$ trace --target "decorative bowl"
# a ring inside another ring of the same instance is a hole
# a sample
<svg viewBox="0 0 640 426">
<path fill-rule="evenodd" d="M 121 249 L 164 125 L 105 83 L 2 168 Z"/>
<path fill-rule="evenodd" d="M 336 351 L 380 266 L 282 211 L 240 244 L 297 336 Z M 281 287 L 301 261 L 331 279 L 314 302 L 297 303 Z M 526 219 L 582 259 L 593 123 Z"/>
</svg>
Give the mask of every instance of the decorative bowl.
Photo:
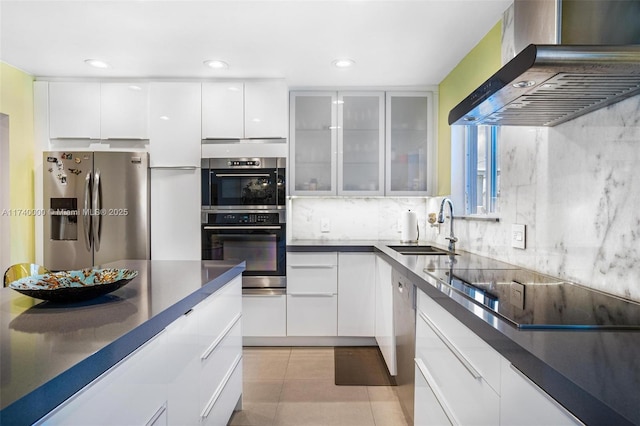
<svg viewBox="0 0 640 426">
<path fill-rule="evenodd" d="M 60 303 L 71 303 L 95 298 L 114 291 L 125 285 L 139 274 L 136 270 L 106 268 L 104 269 L 88 269 L 54 272 L 22 278 L 9 284 L 9 287 L 23 294 L 40 299 Z"/>
</svg>

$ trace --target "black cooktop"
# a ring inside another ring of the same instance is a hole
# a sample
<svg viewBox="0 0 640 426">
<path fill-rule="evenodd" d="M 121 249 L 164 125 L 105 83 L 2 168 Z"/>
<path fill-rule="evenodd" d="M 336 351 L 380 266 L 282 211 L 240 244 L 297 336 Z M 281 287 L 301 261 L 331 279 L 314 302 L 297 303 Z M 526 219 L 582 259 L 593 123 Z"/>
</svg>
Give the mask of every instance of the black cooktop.
<svg viewBox="0 0 640 426">
<path fill-rule="evenodd" d="M 453 269 L 428 272 L 436 275 L 456 291 L 500 316 L 516 327 L 524 329 L 594 329 L 640 329 L 640 304 L 571 283 L 523 269 L 479 270 Z"/>
</svg>

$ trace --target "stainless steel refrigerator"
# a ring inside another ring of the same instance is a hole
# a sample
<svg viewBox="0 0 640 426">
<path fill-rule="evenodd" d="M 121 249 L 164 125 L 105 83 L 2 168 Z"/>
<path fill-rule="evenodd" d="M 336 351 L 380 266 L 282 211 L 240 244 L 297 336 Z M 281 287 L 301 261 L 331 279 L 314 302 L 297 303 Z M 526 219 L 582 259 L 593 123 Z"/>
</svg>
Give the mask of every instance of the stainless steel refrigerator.
<svg viewBox="0 0 640 426">
<path fill-rule="evenodd" d="M 150 192 L 148 152 L 43 152 L 44 238 L 44 266 L 52 270 L 80 269 L 121 259 L 150 259 L 149 196 Z"/>
</svg>

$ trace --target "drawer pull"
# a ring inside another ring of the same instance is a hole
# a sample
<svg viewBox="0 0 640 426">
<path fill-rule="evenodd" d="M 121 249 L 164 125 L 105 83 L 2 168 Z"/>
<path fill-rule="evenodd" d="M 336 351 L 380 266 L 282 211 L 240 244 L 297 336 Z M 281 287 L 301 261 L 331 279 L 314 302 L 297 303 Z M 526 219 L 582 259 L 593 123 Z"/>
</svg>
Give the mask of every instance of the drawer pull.
<svg viewBox="0 0 640 426">
<path fill-rule="evenodd" d="M 229 370 L 228 370 L 223 379 L 216 389 L 209 401 L 207 403 L 201 414 L 201 418 L 207 418 L 224 389 L 242 358 L 242 354 L 238 354 Z"/>
<path fill-rule="evenodd" d="M 335 265 L 290 265 L 288 266 L 292 269 L 332 269 L 336 267 Z"/>
<path fill-rule="evenodd" d="M 240 319 L 242 314 L 237 314 L 208 348 L 204 352 L 201 356 L 201 360 L 206 360 L 216 348 L 228 334 Z"/>
<path fill-rule="evenodd" d="M 162 415 L 167 409 L 167 404 L 165 401 L 158 409 L 151 418 L 147 421 L 146 426 L 153 426 L 156 422 Z"/>
<path fill-rule="evenodd" d="M 456 426 L 460 424 L 451 410 L 448 406 L 445 399 L 440 390 L 435 382 L 435 379 L 431 375 L 421 359 L 415 358 L 414 360 L 417 367 L 421 374 L 424 378 L 430 388 L 439 404 L 449 421 L 452 425 Z"/>
<path fill-rule="evenodd" d="M 296 297 L 332 297 L 336 295 L 335 293 L 321 293 L 323 292 L 317 293 L 312 292 L 310 293 L 289 293 L 289 296 Z"/>
<path fill-rule="evenodd" d="M 438 337 L 449 349 L 454 355 L 475 379 L 480 379 L 483 377 L 476 368 L 472 364 L 460 351 L 439 329 L 422 311 L 418 310 L 418 314 L 422 319 L 433 331 Z"/>
</svg>

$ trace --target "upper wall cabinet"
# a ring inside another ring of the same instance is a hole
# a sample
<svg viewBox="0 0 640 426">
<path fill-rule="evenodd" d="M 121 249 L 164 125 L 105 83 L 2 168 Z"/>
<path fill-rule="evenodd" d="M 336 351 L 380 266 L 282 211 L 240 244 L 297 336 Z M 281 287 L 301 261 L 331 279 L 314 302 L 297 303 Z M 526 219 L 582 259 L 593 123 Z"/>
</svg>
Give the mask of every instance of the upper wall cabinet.
<svg viewBox="0 0 640 426">
<path fill-rule="evenodd" d="M 261 81 L 240 83 L 236 82 L 214 82 L 202 84 L 202 139 L 248 139 L 287 138 L 288 109 L 287 108 L 287 87 L 284 81 Z"/>
<path fill-rule="evenodd" d="M 213 83 L 202 83 L 202 139 L 240 139 L 244 138 L 244 84 L 235 82 L 211 82 Z"/>
<path fill-rule="evenodd" d="M 148 84 L 77 82 L 50 82 L 49 87 L 49 133 L 51 139 L 75 138 L 90 139 L 148 139 Z"/>
<path fill-rule="evenodd" d="M 289 173 L 290 193 L 296 195 L 336 195 L 337 133 L 337 92 L 292 92 L 290 100 L 291 115 L 290 120 L 290 154 L 289 158 L 290 169 Z"/>
<path fill-rule="evenodd" d="M 251 139 L 268 138 L 286 138 L 288 127 L 288 88 L 284 81 L 277 80 L 266 82 L 245 82 L 245 103 L 244 114 L 245 138 Z"/>
<path fill-rule="evenodd" d="M 155 82 L 150 84 L 149 92 L 150 98 L 149 118 L 150 134 L 150 141 L 149 146 L 151 167 L 200 167 L 201 159 L 201 83 L 183 82 Z"/>
<path fill-rule="evenodd" d="M 430 195 L 429 189 L 433 186 L 432 170 L 434 146 L 433 138 L 431 93 L 426 92 L 340 92 L 292 92 L 290 100 L 290 147 L 291 181 L 290 194 L 295 195 L 350 195 L 371 196 L 382 195 L 415 196 Z"/>
<path fill-rule="evenodd" d="M 62 138 L 100 139 L 100 83 L 52 82 L 49 85 L 49 135 L 51 139 Z"/>
<path fill-rule="evenodd" d="M 386 182 L 385 187 L 387 195 L 431 195 L 430 189 L 435 187 L 434 181 L 435 153 L 433 138 L 434 129 L 433 124 L 433 111 L 431 93 L 427 92 L 387 92 L 386 97 L 387 114 L 386 119 Z"/>
<path fill-rule="evenodd" d="M 384 188 L 384 92 L 291 92 L 291 149 L 293 185 L 291 194 L 304 195 L 383 195 Z"/>
<path fill-rule="evenodd" d="M 101 139 L 149 139 L 148 121 L 149 99 L 148 84 L 132 83 L 101 83 L 100 103 L 101 109 Z"/>
</svg>

